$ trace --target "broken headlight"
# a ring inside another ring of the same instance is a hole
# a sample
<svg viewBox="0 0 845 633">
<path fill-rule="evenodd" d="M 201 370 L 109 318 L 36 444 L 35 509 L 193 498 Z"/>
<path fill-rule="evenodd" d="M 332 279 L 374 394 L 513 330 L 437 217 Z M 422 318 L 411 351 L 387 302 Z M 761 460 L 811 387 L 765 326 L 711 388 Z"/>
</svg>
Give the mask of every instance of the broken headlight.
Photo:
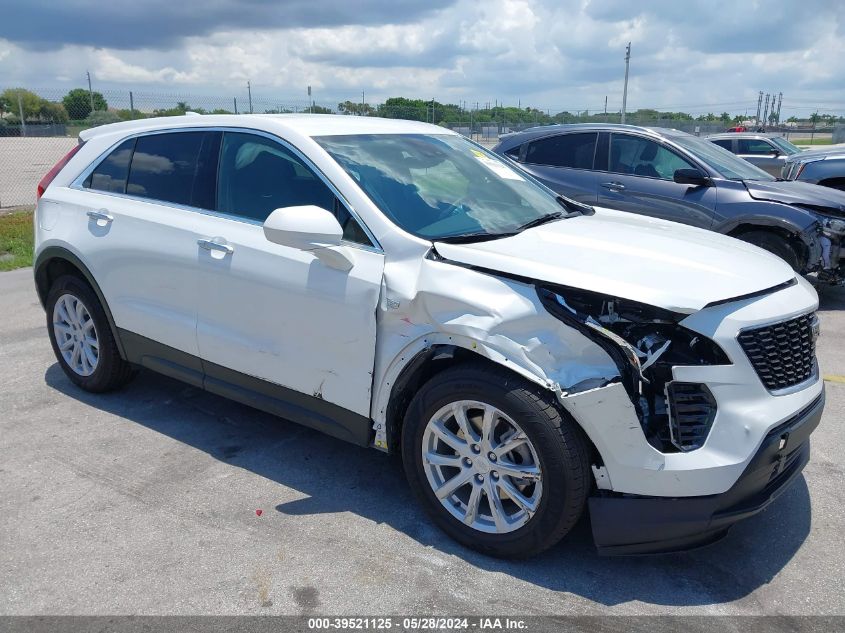
<svg viewBox="0 0 845 633">
<path fill-rule="evenodd" d="M 624 385 L 635 407 L 646 437 L 651 445 L 663 452 L 689 451 L 702 446 L 715 417 L 716 403 L 706 386 L 690 383 L 673 383 L 672 367 L 677 366 L 730 364 L 725 352 L 713 341 L 678 324 L 687 315 L 624 299 L 578 289 L 548 286 L 538 288 L 539 297 L 549 312 L 579 330 L 605 349 L 617 365 Z"/>
</svg>

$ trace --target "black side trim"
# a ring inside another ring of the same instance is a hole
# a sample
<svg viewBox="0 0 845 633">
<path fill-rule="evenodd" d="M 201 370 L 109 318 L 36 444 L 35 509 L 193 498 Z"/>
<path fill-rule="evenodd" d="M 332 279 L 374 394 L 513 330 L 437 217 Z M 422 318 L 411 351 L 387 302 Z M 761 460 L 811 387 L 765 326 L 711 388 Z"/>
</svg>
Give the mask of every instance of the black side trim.
<svg viewBox="0 0 845 633">
<path fill-rule="evenodd" d="M 795 277 L 787 281 L 769 288 L 738 296 L 721 300 L 714 301 L 709 303 L 703 307 L 706 308 L 762 296 L 774 293 L 797 284 L 797 278 Z"/>
<path fill-rule="evenodd" d="M 49 291 L 49 283 L 48 276 L 49 268 L 48 264 L 54 260 L 65 260 L 80 271 L 96 295 L 104 311 L 118 348 L 121 358 L 128 360 L 125 350 L 109 307 L 100 288 L 90 271 L 75 254 L 63 247 L 53 246 L 44 249 L 38 256 L 33 266 L 36 289 L 42 308 L 45 307 L 46 296 Z"/>
<path fill-rule="evenodd" d="M 365 447 L 371 445 L 372 420 L 315 396 L 309 395 L 205 361 L 190 354 L 175 349 L 129 331 L 119 329 L 119 334 L 125 344 L 129 361 L 202 389 L 322 432 L 328 435 Z"/>
<path fill-rule="evenodd" d="M 119 329 L 119 334 L 127 354 L 126 360 L 172 378 L 185 382 L 200 389 L 204 388 L 204 375 L 202 361 L 198 358 L 184 352 L 156 342 L 128 330 Z"/>
</svg>

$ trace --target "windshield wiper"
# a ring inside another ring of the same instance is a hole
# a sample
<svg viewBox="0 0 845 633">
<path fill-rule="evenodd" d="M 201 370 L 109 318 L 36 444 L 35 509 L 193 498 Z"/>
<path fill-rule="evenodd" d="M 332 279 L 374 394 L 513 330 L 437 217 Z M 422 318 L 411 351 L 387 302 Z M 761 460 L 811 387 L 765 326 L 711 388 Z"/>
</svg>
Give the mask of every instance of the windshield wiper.
<svg viewBox="0 0 845 633">
<path fill-rule="evenodd" d="M 435 238 L 431 238 L 433 242 L 456 243 L 467 243 L 487 241 L 501 238 L 514 236 L 518 232 L 487 233 L 485 232 L 470 233 L 451 235 Z"/>
<path fill-rule="evenodd" d="M 543 215 L 528 222 L 520 226 L 516 230 L 517 233 L 535 227 L 560 219 L 568 217 L 572 217 L 572 214 L 568 214 L 558 211 Z"/>
<path fill-rule="evenodd" d="M 570 212 L 567 217 L 571 217 L 576 214 L 587 215 L 592 215 L 595 213 L 595 209 L 591 206 L 587 204 L 572 200 L 563 196 L 559 195 L 555 197 L 559 204 Z"/>
</svg>

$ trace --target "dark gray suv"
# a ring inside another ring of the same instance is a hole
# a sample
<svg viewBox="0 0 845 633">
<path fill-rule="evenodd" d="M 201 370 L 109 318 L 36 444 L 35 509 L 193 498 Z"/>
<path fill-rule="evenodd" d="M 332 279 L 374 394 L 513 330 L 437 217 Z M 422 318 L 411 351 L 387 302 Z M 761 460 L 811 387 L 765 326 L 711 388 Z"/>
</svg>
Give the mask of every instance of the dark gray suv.
<svg viewBox="0 0 845 633">
<path fill-rule="evenodd" d="M 845 235 L 845 193 L 805 183 L 781 181 L 709 141 L 677 130 L 606 124 L 550 125 L 504 136 L 494 150 L 518 163 L 523 169 L 560 194 L 584 203 L 680 222 L 730 235 L 763 248 L 779 256 L 801 273 L 819 272 L 819 281 L 838 283 L 845 278 L 845 265 L 839 262 Z"/>
</svg>

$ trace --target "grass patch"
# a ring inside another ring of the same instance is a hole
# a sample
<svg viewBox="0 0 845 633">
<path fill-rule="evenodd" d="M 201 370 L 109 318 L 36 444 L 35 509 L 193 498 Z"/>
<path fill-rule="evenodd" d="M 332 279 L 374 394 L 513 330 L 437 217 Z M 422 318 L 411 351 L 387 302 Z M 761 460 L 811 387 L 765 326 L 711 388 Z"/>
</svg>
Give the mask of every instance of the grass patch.
<svg viewBox="0 0 845 633">
<path fill-rule="evenodd" d="M 6 271 L 32 265 L 34 240 L 33 229 L 33 210 L 29 209 L 0 215 L 0 271 Z"/>
<path fill-rule="evenodd" d="M 801 139 L 789 139 L 789 142 L 795 145 L 832 145 L 832 138 L 803 138 Z"/>
</svg>

